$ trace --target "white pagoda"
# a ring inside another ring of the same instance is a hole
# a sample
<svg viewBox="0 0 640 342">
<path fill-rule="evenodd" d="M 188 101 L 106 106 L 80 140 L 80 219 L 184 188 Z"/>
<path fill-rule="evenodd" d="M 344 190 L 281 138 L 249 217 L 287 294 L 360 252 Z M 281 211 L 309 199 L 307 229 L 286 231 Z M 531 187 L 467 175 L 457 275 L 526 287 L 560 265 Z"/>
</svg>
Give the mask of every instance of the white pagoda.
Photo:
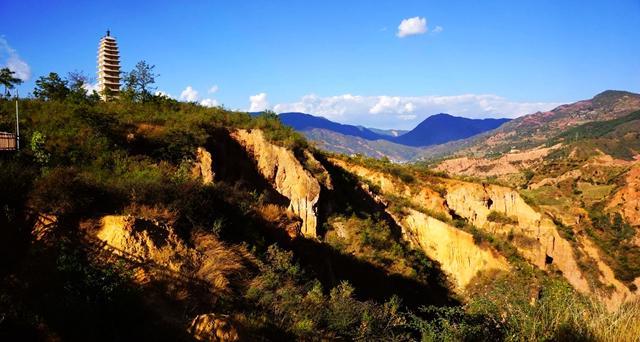
<svg viewBox="0 0 640 342">
<path fill-rule="evenodd" d="M 100 41 L 98 53 L 98 91 L 101 95 L 102 99 L 105 100 L 109 97 L 117 96 L 120 90 L 120 64 L 118 48 L 115 38 L 110 35 L 109 29 L 106 34 Z"/>
</svg>

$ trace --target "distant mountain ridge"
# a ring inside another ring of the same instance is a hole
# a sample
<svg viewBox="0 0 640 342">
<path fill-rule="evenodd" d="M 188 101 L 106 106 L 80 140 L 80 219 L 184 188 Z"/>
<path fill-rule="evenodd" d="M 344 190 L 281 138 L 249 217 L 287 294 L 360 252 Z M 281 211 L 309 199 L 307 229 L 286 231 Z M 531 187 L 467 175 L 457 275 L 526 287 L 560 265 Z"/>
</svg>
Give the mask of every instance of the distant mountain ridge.
<svg viewBox="0 0 640 342">
<path fill-rule="evenodd" d="M 281 122 L 306 135 L 314 141 L 323 136 L 322 145 L 327 149 L 341 152 L 353 150 L 372 156 L 386 155 L 384 149 L 393 149 L 392 155 L 407 157 L 415 155 L 415 148 L 445 143 L 454 140 L 462 139 L 497 128 L 511 119 L 472 119 L 454 116 L 442 113 L 428 117 L 411 131 L 393 130 L 385 130 L 345 124 L 336 123 L 325 118 L 304 113 L 290 112 L 279 114 Z M 327 131 L 324 135 L 321 130 Z M 383 144 L 380 140 L 388 142 Z M 373 144 L 366 141 L 377 142 Z"/>
<path fill-rule="evenodd" d="M 394 139 L 394 142 L 404 145 L 416 147 L 421 147 L 445 143 L 451 141 L 467 138 L 496 128 L 511 120 L 506 118 L 498 119 L 472 119 L 453 116 L 449 114 L 441 113 L 442 114 L 433 115 L 424 120 L 412 130 Z"/>
<path fill-rule="evenodd" d="M 337 123 L 329 120 L 325 118 L 304 113 L 292 112 L 279 114 L 280 121 L 296 130 L 302 132 L 314 129 L 326 129 L 341 134 L 354 136 L 369 140 L 375 140 L 386 139 L 390 135 L 380 134 L 361 126 L 357 126 Z"/>
<path fill-rule="evenodd" d="M 640 109 L 640 94 L 625 91 L 607 90 L 594 96 L 593 98 L 559 106 L 549 111 L 534 113 L 522 116 L 508 122 L 494 130 L 489 131 L 461 140 L 449 142 L 445 144 L 431 146 L 425 150 L 421 159 L 438 159 L 444 157 L 456 155 L 472 155 L 477 156 L 496 155 L 515 150 L 524 150 L 547 144 L 549 140 L 566 131 L 575 133 L 572 128 L 591 122 L 599 122 L 621 118 L 635 111 Z"/>
</svg>

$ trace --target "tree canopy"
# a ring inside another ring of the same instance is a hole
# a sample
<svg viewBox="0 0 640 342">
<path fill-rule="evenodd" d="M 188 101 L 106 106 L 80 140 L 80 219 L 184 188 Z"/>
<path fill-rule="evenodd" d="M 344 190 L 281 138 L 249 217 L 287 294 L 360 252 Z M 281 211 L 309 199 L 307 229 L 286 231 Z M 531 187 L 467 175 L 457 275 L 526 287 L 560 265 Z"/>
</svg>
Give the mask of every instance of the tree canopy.
<svg viewBox="0 0 640 342">
<path fill-rule="evenodd" d="M 52 72 L 47 76 L 41 76 L 36 82 L 36 86 L 33 93 L 36 98 L 47 100 L 57 100 L 61 101 L 66 99 L 68 94 L 69 96 L 70 90 L 67 86 L 69 81 L 62 79 L 56 72 Z"/>
<path fill-rule="evenodd" d="M 153 94 L 150 92 L 156 89 L 152 86 L 155 84 L 155 78 L 159 76 L 159 74 L 154 73 L 155 65 L 151 65 L 143 60 L 137 63 L 133 70 L 124 75 L 124 95 L 131 98 L 135 101 L 146 102 L 151 99 Z"/>
<path fill-rule="evenodd" d="M 1 69 L 0 70 L 0 84 L 4 86 L 5 90 L 4 94 L 5 94 L 7 97 L 9 93 L 9 89 L 13 89 L 15 86 L 20 84 L 23 82 L 20 78 L 14 77 L 15 72 L 6 67 Z"/>
</svg>

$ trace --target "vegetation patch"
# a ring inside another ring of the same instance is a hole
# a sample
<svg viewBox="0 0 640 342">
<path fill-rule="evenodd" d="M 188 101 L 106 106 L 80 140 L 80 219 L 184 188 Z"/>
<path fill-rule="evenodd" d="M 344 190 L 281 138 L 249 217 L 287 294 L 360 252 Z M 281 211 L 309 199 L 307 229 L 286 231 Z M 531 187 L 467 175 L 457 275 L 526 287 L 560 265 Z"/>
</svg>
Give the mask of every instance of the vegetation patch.
<svg viewBox="0 0 640 342">
<path fill-rule="evenodd" d="M 325 241 L 338 250 L 345 254 L 349 254 L 394 273 L 424 282 L 428 282 L 426 276 L 433 273 L 435 265 L 427 258 L 422 251 L 411 248 L 404 243 L 397 235 L 393 233 L 387 222 L 373 217 L 362 218 L 353 215 L 349 218 L 334 217 L 329 220 L 329 229 L 325 237 Z"/>
<path fill-rule="evenodd" d="M 633 282 L 636 277 L 640 276 L 640 247 L 636 246 L 632 241 L 635 234 L 635 229 L 628 224 L 619 213 L 608 214 L 604 212 L 601 205 L 597 205 L 589 210 L 589 217 L 592 223 L 586 229 L 587 233 L 605 254 L 605 260 L 612 268 L 617 278 L 631 287 Z"/>
<path fill-rule="evenodd" d="M 501 224 L 517 225 L 518 221 L 516 217 L 507 216 L 506 214 L 493 210 L 488 214 L 487 219 L 488 221 Z"/>
</svg>

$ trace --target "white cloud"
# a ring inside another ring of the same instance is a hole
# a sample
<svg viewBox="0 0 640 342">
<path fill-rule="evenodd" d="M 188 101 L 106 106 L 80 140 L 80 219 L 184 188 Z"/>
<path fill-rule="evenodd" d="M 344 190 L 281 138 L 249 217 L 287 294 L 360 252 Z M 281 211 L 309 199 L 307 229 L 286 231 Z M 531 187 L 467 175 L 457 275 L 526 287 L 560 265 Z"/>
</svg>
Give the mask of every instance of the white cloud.
<svg viewBox="0 0 640 342">
<path fill-rule="evenodd" d="M 181 92 L 180 96 L 180 100 L 190 102 L 194 102 L 198 100 L 198 92 L 190 86 L 188 86 Z"/>
<path fill-rule="evenodd" d="M 217 85 L 213 85 L 210 89 L 209 87 L 208 93 L 211 94 L 215 93 L 219 90 L 219 86 Z"/>
<path fill-rule="evenodd" d="M 443 27 L 441 26 L 437 26 L 432 30 L 432 34 L 436 34 L 441 32 L 443 31 Z"/>
<path fill-rule="evenodd" d="M 87 91 L 88 94 L 92 94 L 93 92 L 94 91 L 99 92 L 99 87 L 98 89 L 99 84 L 97 82 L 93 84 L 89 83 L 85 83 L 81 86 Z"/>
<path fill-rule="evenodd" d="M 401 38 L 412 35 L 416 35 L 423 34 L 427 32 L 427 22 L 426 18 L 417 16 L 415 17 L 402 20 L 398 28 L 397 36 Z"/>
<path fill-rule="evenodd" d="M 15 77 L 16 77 L 24 81 L 28 80 L 31 76 L 31 70 L 29 65 L 25 61 L 21 59 L 17 52 L 9 45 L 7 41 L 4 37 L 0 37 L 0 61 L 4 67 L 7 67 L 11 70 L 15 72 Z"/>
<path fill-rule="evenodd" d="M 266 109 L 268 109 L 269 105 L 267 98 L 267 94 L 265 93 L 260 93 L 249 97 L 250 99 L 250 105 L 249 112 L 257 112 L 262 111 Z"/>
<path fill-rule="evenodd" d="M 219 105 L 218 101 L 214 99 L 207 98 L 200 101 L 200 105 L 207 107 L 215 107 Z"/>
<path fill-rule="evenodd" d="M 172 95 L 161 90 L 159 90 L 155 92 L 155 95 L 158 96 L 169 98 L 173 98 L 173 96 Z"/>
<path fill-rule="evenodd" d="M 439 113 L 445 113 L 472 118 L 505 117 L 513 118 L 538 111 L 546 111 L 559 105 L 561 103 L 513 101 L 500 96 L 489 94 L 468 94 L 449 96 L 428 95 L 407 97 L 399 96 L 361 96 L 348 94 L 336 96 L 322 97 L 313 94 L 304 96 L 298 102 L 276 104 L 273 109 L 277 112 L 301 112 L 319 115 L 338 122 L 382 128 L 388 128 L 403 129 L 412 128 L 428 116 Z"/>
</svg>

